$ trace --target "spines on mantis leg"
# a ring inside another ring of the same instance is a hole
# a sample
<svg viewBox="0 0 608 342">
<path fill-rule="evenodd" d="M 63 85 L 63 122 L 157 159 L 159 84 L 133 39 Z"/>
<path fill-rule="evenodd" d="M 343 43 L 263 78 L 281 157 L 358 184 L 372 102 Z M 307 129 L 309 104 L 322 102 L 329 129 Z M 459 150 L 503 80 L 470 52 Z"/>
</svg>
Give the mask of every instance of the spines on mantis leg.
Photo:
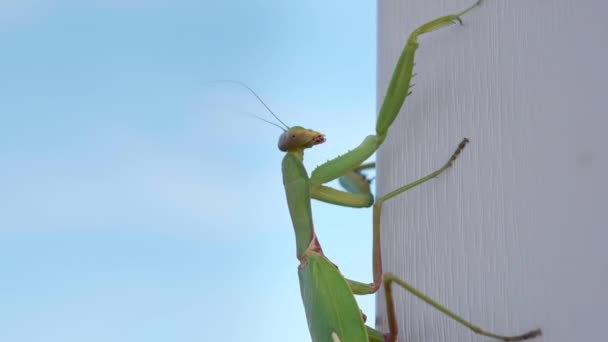
<svg viewBox="0 0 608 342">
<path fill-rule="evenodd" d="M 479 4 L 477 1 L 473 6 L 458 14 L 441 17 L 426 23 L 411 33 L 405 46 L 402 51 L 392 76 L 377 119 L 376 128 L 376 136 L 367 136 L 363 143 L 353 150 L 318 167 L 311 173 L 311 182 L 313 186 L 326 183 L 339 177 L 345 173 L 354 169 L 362 163 L 373 154 L 385 139 L 389 128 L 396 118 L 406 98 L 410 93 L 414 64 L 415 53 L 419 45 L 417 39 L 421 35 L 452 24 L 456 21 L 460 21 L 460 17 Z"/>
<path fill-rule="evenodd" d="M 352 150 L 316 168 L 311 174 L 311 184 L 316 185 L 323 184 L 340 177 L 360 165 L 372 155 L 380 144 L 377 136 L 368 135 L 361 144 Z"/>
<path fill-rule="evenodd" d="M 390 126 L 397 116 L 406 98 L 410 93 L 415 57 L 415 53 L 419 45 L 417 40 L 420 35 L 427 33 L 452 24 L 456 22 L 461 22 L 460 16 L 465 14 L 481 3 L 480 0 L 460 13 L 441 17 L 430 21 L 421 26 L 412 32 L 409 36 L 406 44 L 403 49 L 391 78 L 386 94 L 379 113 L 376 127 L 376 131 L 382 144 Z"/>
<path fill-rule="evenodd" d="M 382 143 L 390 126 L 396 118 L 406 98 L 409 94 L 411 86 L 410 84 L 413 72 L 415 51 L 418 47 L 418 43 L 410 38 L 402 51 L 394 71 L 377 119 L 376 130 L 377 134 L 380 138 Z"/>
<path fill-rule="evenodd" d="M 313 342 L 369 342 L 369 336 L 360 310 L 350 288 L 345 279 L 334 265 L 323 255 L 313 252 L 307 252 L 298 271 L 301 293 L 305 308 L 309 329 Z"/>
<path fill-rule="evenodd" d="M 302 255 L 313 239 L 314 233 L 311 205 L 310 185 L 307 173 L 300 158 L 291 153 L 287 153 L 283 159 L 282 166 L 283 180 L 290 214 L 296 237 L 297 254 L 298 258 Z"/>
</svg>

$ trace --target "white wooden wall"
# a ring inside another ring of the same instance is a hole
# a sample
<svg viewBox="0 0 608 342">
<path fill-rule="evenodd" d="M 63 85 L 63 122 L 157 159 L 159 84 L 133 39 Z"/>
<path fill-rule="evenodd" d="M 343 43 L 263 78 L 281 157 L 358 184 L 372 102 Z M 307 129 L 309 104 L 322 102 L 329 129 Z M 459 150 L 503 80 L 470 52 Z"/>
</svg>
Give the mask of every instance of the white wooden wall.
<svg viewBox="0 0 608 342">
<path fill-rule="evenodd" d="M 380 195 L 422 176 L 443 164 L 465 135 L 471 142 L 453 168 L 438 178 L 387 203 L 382 218 L 382 240 L 385 271 L 391 271 L 479 326 L 499 333 L 516 334 L 541 326 L 545 335 L 537 341 L 608 341 L 608 136 L 608 0 L 488 0 L 464 17 L 464 26 L 456 25 L 422 36 L 417 56 L 415 86 L 378 157 L 378 191 Z M 380 103 L 396 60 L 410 32 L 425 21 L 462 10 L 471 4 L 471 0 L 379 0 L 378 95 Z M 402 342 L 489 341 L 472 333 L 399 288 L 395 290 Z M 378 326 L 387 331 L 383 296 L 377 298 Z"/>
</svg>

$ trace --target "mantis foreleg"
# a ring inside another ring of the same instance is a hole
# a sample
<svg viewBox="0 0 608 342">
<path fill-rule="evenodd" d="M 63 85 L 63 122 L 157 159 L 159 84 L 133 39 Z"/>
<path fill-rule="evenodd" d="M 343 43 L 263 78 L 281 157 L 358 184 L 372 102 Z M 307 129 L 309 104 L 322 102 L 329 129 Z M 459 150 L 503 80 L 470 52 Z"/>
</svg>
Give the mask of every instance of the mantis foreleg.
<svg viewBox="0 0 608 342">
<path fill-rule="evenodd" d="M 406 98 L 410 94 L 411 82 L 413 71 L 415 53 L 418 47 L 418 36 L 461 21 L 460 17 L 481 3 L 481 0 L 458 14 L 444 16 L 428 22 L 418 28 L 411 33 L 397 63 L 377 119 L 376 128 L 376 135 L 368 135 L 361 144 L 352 150 L 317 167 L 311 174 L 312 197 L 321 200 L 328 200 L 323 194 L 315 189 L 319 186 L 337 178 L 359 166 L 375 152 L 385 139 L 389 128 L 397 116 Z"/>
</svg>

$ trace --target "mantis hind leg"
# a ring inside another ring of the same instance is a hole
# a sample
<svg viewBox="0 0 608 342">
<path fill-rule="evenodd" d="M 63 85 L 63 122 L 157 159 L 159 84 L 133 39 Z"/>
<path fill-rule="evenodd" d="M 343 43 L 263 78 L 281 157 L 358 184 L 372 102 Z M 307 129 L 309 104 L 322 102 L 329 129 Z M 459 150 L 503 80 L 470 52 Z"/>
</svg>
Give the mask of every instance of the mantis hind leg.
<svg viewBox="0 0 608 342">
<path fill-rule="evenodd" d="M 398 334 L 398 326 L 396 321 L 396 317 L 392 289 L 392 284 L 395 283 L 441 312 L 468 328 L 475 333 L 481 335 L 505 341 L 521 341 L 533 338 L 542 335 L 541 329 L 535 329 L 520 335 L 508 336 L 500 335 L 486 331 L 474 325 L 435 301 L 398 277 L 391 273 L 386 273 L 383 280 L 386 300 L 387 313 L 389 328 L 389 334 L 385 335 L 388 342 L 395 342 Z"/>
</svg>

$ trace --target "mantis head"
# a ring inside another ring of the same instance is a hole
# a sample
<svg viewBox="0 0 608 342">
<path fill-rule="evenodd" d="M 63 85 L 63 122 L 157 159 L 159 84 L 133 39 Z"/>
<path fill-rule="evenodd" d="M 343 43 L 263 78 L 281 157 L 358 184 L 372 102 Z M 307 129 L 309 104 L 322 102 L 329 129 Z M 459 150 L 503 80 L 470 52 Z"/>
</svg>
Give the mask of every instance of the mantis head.
<svg viewBox="0 0 608 342">
<path fill-rule="evenodd" d="M 293 126 L 287 130 L 282 133 L 279 139 L 278 144 L 279 149 L 284 152 L 297 150 L 301 150 L 305 148 L 309 148 L 315 145 L 320 144 L 325 142 L 325 136 L 321 133 L 298 126 Z"/>
<path fill-rule="evenodd" d="M 257 99 L 265 108 L 281 125 L 254 114 L 252 116 L 262 121 L 280 128 L 283 132 L 279 139 L 278 146 L 281 151 L 286 152 L 302 152 L 304 148 L 309 148 L 315 145 L 325 142 L 325 136 L 321 133 L 298 126 L 289 127 L 269 108 L 256 92 L 244 83 L 232 80 L 218 80 L 217 82 L 226 82 L 238 85 L 246 89 L 257 98 Z"/>
</svg>

